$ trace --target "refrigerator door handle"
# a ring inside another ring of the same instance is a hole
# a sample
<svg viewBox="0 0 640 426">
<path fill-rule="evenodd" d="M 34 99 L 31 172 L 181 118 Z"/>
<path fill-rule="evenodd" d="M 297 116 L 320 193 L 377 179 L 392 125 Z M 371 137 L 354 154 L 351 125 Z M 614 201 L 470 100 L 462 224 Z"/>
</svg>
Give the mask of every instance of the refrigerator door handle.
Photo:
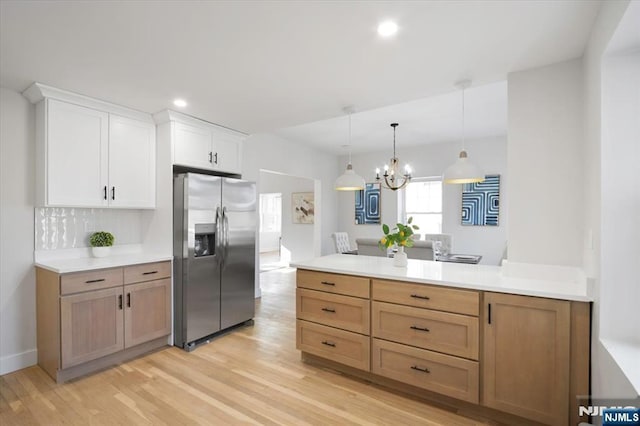
<svg viewBox="0 0 640 426">
<path fill-rule="evenodd" d="M 215 242 L 214 244 L 215 256 L 219 264 L 221 260 L 221 220 L 220 207 L 216 207 L 215 226 Z"/>
<path fill-rule="evenodd" d="M 226 213 L 226 207 L 223 207 L 222 212 L 223 230 L 224 240 L 223 238 L 224 249 L 223 251 L 225 260 L 226 260 L 229 244 L 229 230 L 228 217 Z"/>
</svg>

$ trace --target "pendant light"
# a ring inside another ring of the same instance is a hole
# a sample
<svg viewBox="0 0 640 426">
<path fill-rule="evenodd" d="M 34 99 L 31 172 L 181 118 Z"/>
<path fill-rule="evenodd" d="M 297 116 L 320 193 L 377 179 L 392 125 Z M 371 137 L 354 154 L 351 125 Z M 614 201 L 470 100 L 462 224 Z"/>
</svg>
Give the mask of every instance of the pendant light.
<svg viewBox="0 0 640 426">
<path fill-rule="evenodd" d="M 467 151 L 465 149 L 465 99 L 464 92 L 471 84 L 471 80 L 464 80 L 456 83 L 456 87 L 460 88 L 462 92 L 462 150 L 460 151 L 458 160 L 446 169 L 443 175 L 443 182 L 449 184 L 454 184 L 475 183 L 484 181 L 484 175 L 483 171 L 468 159 Z"/>
<path fill-rule="evenodd" d="M 348 113 L 349 125 L 349 143 L 347 146 L 349 150 L 349 161 L 344 173 L 336 179 L 334 189 L 340 191 L 353 191 L 365 189 L 365 182 L 363 178 L 355 173 L 352 166 L 351 157 L 351 115 L 354 111 L 353 107 L 347 107 L 343 110 Z"/>
<path fill-rule="evenodd" d="M 400 167 L 400 162 L 396 155 L 396 129 L 399 123 L 391 123 L 390 125 L 393 129 L 393 156 L 390 160 L 390 165 L 384 164 L 384 172 L 381 178 L 379 168 L 376 169 L 376 181 L 381 183 L 387 188 L 395 191 L 401 189 L 409 183 L 412 177 L 411 174 L 411 169 L 409 165 L 405 165 L 403 174 L 399 169 Z"/>
</svg>

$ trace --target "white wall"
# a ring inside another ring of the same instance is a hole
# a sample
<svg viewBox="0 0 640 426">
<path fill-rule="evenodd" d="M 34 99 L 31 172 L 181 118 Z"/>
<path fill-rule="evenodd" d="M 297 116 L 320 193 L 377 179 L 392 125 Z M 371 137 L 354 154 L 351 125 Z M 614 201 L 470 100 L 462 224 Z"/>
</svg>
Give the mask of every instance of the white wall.
<svg viewBox="0 0 640 426">
<path fill-rule="evenodd" d="M 312 242 L 314 238 L 314 225 L 310 224 L 294 224 L 292 218 L 292 193 L 297 192 L 314 192 L 314 181 L 310 179 L 261 171 L 259 182 L 259 193 L 273 193 L 278 192 L 282 194 L 282 225 L 281 229 L 282 245 L 281 261 L 285 262 L 305 260 L 314 257 L 314 251 Z"/>
<path fill-rule="evenodd" d="M 621 54 L 607 57 L 602 67 L 602 97 L 601 196 L 602 200 L 601 251 L 601 284 L 610 290 L 600 295 L 601 307 L 601 335 L 611 338 L 634 341 L 640 346 L 640 312 L 637 308 L 640 300 L 640 288 L 637 277 L 640 254 L 640 182 L 637 175 L 640 162 L 640 49 L 631 54 Z"/>
<path fill-rule="evenodd" d="M 506 241 L 508 217 L 508 202 L 507 149 L 505 136 L 468 141 L 465 143 L 470 159 L 483 168 L 486 174 L 501 174 L 499 226 L 461 226 L 461 213 L 462 185 L 443 185 L 443 233 L 452 234 L 453 251 L 457 253 L 479 254 L 483 256 L 482 264 L 499 264 Z M 402 148 L 397 152 L 402 163 L 408 162 L 414 171 L 413 177 L 441 176 L 445 169 L 457 159 L 461 144 L 453 142 Z M 338 196 L 339 203 L 338 230 L 348 232 L 353 246 L 356 238 L 380 238 L 382 234 L 381 225 L 356 225 L 354 216 L 355 196 L 353 192 L 340 192 Z M 368 182 L 374 182 L 375 168 L 381 166 L 388 161 L 389 151 L 352 155 L 353 169 Z M 396 224 L 398 219 L 398 192 L 383 189 L 381 197 L 381 223 Z M 339 160 L 343 168 L 348 160 L 344 157 Z"/>
<path fill-rule="evenodd" d="M 602 232 L 601 228 L 603 201 L 601 182 L 603 176 L 601 151 L 608 149 L 602 146 L 602 78 L 603 56 L 629 5 L 629 1 L 603 2 L 591 33 L 589 42 L 583 58 L 584 82 L 584 127 L 585 139 L 584 148 L 585 156 L 584 160 L 585 174 L 583 185 L 585 218 L 584 231 L 583 267 L 592 282 L 595 299 L 592 311 L 592 360 L 591 364 L 592 384 L 592 394 L 601 397 L 631 397 L 637 394 L 617 363 L 601 343 L 602 318 L 607 315 L 606 310 L 601 307 L 601 299 L 609 294 L 614 295 L 619 300 L 625 298 L 627 294 L 620 294 L 610 287 L 611 283 L 600 279 L 602 244 Z M 637 283 L 637 272 L 624 278 L 628 283 Z"/>
<path fill-rule="evenodd" d="M 336 229 L 336 214 L 337 202 L 333 184 L 339 173 L 335 156 L 304 145 L 295 143 L 271 134 L 256 134 L 248 137 L 244 144 L 242 162 L 243 166 L 242 173 L 244 179 L 257 181 L 260 186 L 260 170 L 265 170 L 314 180 L 316 211 L 316 223 L 319 225 L 315 227 L 313 255 L 318 256 L 333 253 L 333 244 L 330 236 Z"/>
<path fill-rule="evenodd" d="M 0 88 L 0 299 L 0 375 L 35 364 L 37 359 L 36 350 L 35 276 L 33 265 L 34 240 L 35 154 L 35 107 L 20 94 L 8 89 Z"/>
<path fill-rule="evenodd" d="M 580 58 L 543 67 L 508 74 L 508 172 L 511 190 L 509 204 L 510 219 L 508 227 L 509 245 L 509 262 L 516 262 L 572 266 L 581 266 L 584 216 L 583 201 L 584 162 L 583 141 L 582 80 L 582 64 Z"/>
</svg>

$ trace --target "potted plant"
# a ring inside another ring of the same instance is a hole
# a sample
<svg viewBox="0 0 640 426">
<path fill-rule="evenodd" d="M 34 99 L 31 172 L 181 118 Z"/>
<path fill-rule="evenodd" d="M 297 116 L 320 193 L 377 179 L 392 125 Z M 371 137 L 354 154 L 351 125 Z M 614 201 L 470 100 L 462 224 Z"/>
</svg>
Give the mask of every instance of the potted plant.
<svg viewBox="0 0 640 426">
<path fill-rule="evenodd" d="M 386 250 L 390 247 L 396 245 L 398 250 L 394 255 L 394 266 L 402 267 L 407 266 L 407 255 L 404 251 L 404 247 L 412 247 L 414 244 L 413 239 L 414 231 L 419 229 L 417 225 L 412 225 L 413 218 L 409 217 L 406 224 L 397 223 L 397 226 L 392 230 L 396 232 L 390 233 L 389 225 L 383 224 L 382 228 L 384 235 L 379 242 L 378 245 L 381 250 Z"/>
<path fill-rule="evenodd" d="M 113 244 L 115 239 L 113 235 L 109 232 L 103 231 L 99 231 L 91 234 L 89 241 L 92 248 L 92 253 L 94 257 L 103 257 L 108 256 L 110 252 L 110 248 Z"/>
</svg>

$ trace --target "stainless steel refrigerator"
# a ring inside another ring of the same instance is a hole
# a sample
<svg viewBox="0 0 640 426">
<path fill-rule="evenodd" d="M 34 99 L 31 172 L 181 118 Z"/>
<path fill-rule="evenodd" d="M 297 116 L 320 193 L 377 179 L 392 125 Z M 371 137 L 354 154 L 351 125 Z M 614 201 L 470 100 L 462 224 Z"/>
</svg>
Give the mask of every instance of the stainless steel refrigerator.
<svg viewBox="0 0 640 426">
<path fill-rule="evenodd" d="M 239 324 L 252 320 L 254 313 L 255 276 L 256 195 L 256 183 L 230 178 L 192 173 L 174 175 L 174 345 L 190 350 L 216 333 Z"/>
</svg>

